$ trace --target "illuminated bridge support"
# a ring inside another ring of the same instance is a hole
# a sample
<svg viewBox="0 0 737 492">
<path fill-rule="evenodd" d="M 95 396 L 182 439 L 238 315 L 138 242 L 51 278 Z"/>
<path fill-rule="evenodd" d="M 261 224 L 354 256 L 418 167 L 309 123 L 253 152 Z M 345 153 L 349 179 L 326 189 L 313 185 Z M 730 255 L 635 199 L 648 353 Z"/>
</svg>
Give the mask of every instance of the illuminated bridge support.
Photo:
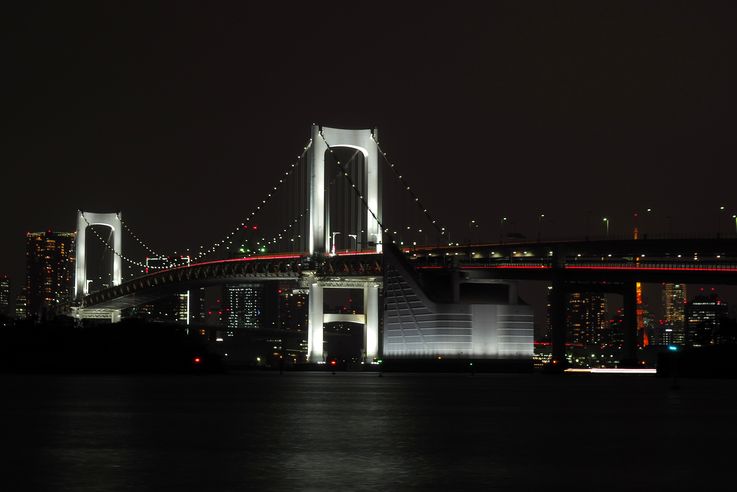
<svg viewBox="0 0 737 492">
<path fill-rule="evenodd" d="M 331 248 L 330 216 L 326 193 L 326 183 L 325 154 L 328 149 L 326 142 L 333 148 L 354 148 L 364 155 L 365 167 L 364 175 L 359 181 L 353 175 L 352 180 L 366 183 L 365 200 L 369 210 L 359 206 L 358 211 L 357 223 L 362 224 L 360 215 L 366 214 L 366 230 L 356 232 L 366 235 L 357 241 L 357 245 L 375 243 L 375 252 L 381 252 L 382 232 L 377 220 L 382 221 L 382 213 L 380 195 L 380 175 L 378 146 L 375 140 L 375 130 L 366 129 L 358 130 L 339 129 L 312 125 L 312 141 L 308 156 L 309 180 L 309 213 L 310 217 L 308 250 L 310 254 L 327 254 Z"/>
<path fill-rule="evenodd" d="M 122 261 L 120 256 L 122 243 L 121 239 L 122 229 L 119 214 L 113 213 L 95 213 L 78 211 L 76 243 L 75 292 L 75 298 L 79 299 L 89 294 L 87 280 L 86 257 L 86 233 L 88 227 L 98 225 L 109 227 L 112 232 L 113 248 L 115 252 L 120 254 L 113 254 L 112 285 L 116 286 L 121 284 L 122 276 Z"/>
<path fill-rule="evenodd" d="M 359 285 L 349 281 L 347 285 L 333 284 L 327 281 L 325 286 L 314 279 L 309 285 L 308 341 L 308 361 L 312 363 L 320 363 L 325 361 L 324 346 L 324 323 L 338 321 L 364 324 L 364 345 L 365 361 L 370 362 L 379 357 L 379 284 L 375 281 L 363 282 Z M 364 298 L 364 314 L 360 315 L 330 314 L 325 314 L 323 308 L 324 288 L 353 288 L 362 286 Z"/>
<path fill-rule="evenodd" d="M 365 356 L 367 361 L 370 362 L 379 357 L 379 289 L 377 284 L 367 284 L 364 288 L 364 295 L 365 327 L 364 334 Z"/>
<path fill-rule="evenodd" d="M 324 322 L 323 305 L 323 287 L 315 281 L 309 285 L 308 337 L 308 361 L 314 363 L 319 363 L 324 361 L 323 344 L 323 326 Z"/>
</svg>

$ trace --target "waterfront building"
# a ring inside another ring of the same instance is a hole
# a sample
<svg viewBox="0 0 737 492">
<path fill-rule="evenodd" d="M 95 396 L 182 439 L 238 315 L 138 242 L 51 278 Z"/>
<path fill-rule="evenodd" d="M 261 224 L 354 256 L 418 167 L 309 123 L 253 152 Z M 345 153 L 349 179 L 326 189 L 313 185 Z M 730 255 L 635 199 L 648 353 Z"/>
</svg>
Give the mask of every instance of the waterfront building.
<svg viewBox="0 0 737 492">
<path fill-rule="evenodd" d="M 306 333 L 307 329 L 308 315 L 308 293 L 304 290 L 292 288 L 288 285 L 280 285 L 277 291 L 278 301 L 278 320 L 277 324 L 279 329 L 291 331 L 297 331 Z"/>
<path fill-rule="evenodd" d="M 11 305 L 10 301 L 11 293 L 11 285 L 10 278 L 6 275 L 0 275 L 0 316 L 5 317 L 11 317 Z"/>
<path fill-rule="evenodd" d="M 74 252 L 75 232 L 54 232 L 50 230 L 43 232 L 29 232 L 26 236 L 26 286 L 27 316 L 33 319 L 42 319 L 55 312 L 62 304 L 71 300 L 73 293 L 73 288 L 75 260 Z"/>
<path fill-rule="evenodd" d="M 727 317 L 728 307 L 727 303 L 720 298 L 714 289 L 707 293 L 702 291 L 691 300 L 686 306 L 686 345 L 693 347 L 702 347 L 716 344 L 718 333 L 723 319 Z"/>
<path fill-rule="evenodd" d="M 687 288 L 685 284 L 665 283 L 662 286 L 662 290 L 664 313 L 664 323 L 660 326 L 661 330 L 658 338 L 656 342 L 660 345 L 683 345 L 685 341 L 686 325 L 686 317 L 685 313 L 687 294 Z"/>
<path fill-rule="evenodd" d="M 605 295 L 600 293 L 571 293 L 568 298 L 568 303 L 566 317 L 568 335 L 571 343 L 580 344 L 587 346 L 601 346 L 605 341 L 605 335 L 607 330 L 608 320 L 607 301 Z"/>
<path fill-rule="evenodd" d="M 229 284 L 224 287 L 223 306 L 223 319 L 229 333 L 239 329 L 250 329 L 275 328 L 277 324 L 277 299 L 276 286 L 272 283 L 264 283 L 251 282 L 239 284 Z"/>
</svg>

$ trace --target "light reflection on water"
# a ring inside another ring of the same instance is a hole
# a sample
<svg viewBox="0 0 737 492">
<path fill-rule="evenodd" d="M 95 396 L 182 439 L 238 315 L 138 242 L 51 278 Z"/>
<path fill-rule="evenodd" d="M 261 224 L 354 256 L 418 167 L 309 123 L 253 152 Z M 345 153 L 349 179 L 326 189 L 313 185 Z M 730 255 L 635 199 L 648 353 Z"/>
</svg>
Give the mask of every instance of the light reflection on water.
<svg viewBox="0 0 737 492">
<path fill-rule="evenodd" d="M 0 412 L 6 458 L 2 462 L 3 490 L 104 491 L 133 490 L 361 490 L 446 489 L 522 490 L 560 485 L 605 490 L 683 490 L 693 485 L 716 484 L 729 477 L 731 454 L 716 451 L 728 448 L 737 436 L 737 381 L 685 380 L 678 391 L 670 388 L 671 381 L 648 376 L 438 375 L 331 373 L 251 373 L 213 376 L 34 376 L 0 375 L 0 388 L 5 397 Z"/>
</svg>

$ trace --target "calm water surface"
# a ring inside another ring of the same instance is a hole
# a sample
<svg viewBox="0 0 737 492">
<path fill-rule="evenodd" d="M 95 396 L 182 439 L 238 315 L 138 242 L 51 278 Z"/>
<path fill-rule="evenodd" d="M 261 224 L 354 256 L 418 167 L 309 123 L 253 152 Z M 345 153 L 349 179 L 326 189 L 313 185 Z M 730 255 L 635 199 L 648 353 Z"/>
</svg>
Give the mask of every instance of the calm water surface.
<svg viewBox="0 0 737 492">
<path fill-rule="evenodd" d="M 96 491 L 399 490 L 532 490 L 537 488 L 577 490 L 734 490 L 737 431 L 737 380 L 682 380 L 678 390 L 671 389 L 671 381 L 647 376 L 439 375 L 331 373 L 251 373 L 207 376 L 54 376 L 0 375 L 0 428 L 2 432 L 1 491 Z"/>
</svg>

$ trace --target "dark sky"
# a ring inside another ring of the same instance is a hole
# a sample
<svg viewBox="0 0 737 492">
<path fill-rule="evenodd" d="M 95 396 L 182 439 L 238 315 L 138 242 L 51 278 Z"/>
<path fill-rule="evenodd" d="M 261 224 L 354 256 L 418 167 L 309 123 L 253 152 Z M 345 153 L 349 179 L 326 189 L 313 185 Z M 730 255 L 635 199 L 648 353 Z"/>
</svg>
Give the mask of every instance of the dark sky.
<svg viewBox="0 0 737 492">
<path fill-rule="evenodd" d="M 305 144 L 312 121 L 339 127 L 379 127 L 382 144 L 424 201 L 454 233 L 474 217 L 481 225 L 481 237 L 497 238 L 499 217 L 509 216 L 515 229 L 533 238 L 539 212 L 545 213 L 546 236 L 583 236 L 588 219 L 593 233 L 602 233 L 601 216 L 611 216 L 612 235 L 630 232 L 632 212 L 652 206 L 652 232 L 715 231 L 719 205 L 728 206 L 719 228 L 734 231 L 736 166 L 736 4 L 730 2 L 453 2 L 434 7 L 427 2 L 387 7 L 369 2 L 301 2 L 301 7 L 285 2 L 102 2 L 83 7 L 65 2 L 28 5 L 1 15 L 2 82 L 0 269 L 19 279 L 22 274 L 24 233 L 29 230 L 74 230 L 75 209 L 120 211 L 155 248 L 172 249 L 213 242 L 239 222 Z"/>
</svg>

